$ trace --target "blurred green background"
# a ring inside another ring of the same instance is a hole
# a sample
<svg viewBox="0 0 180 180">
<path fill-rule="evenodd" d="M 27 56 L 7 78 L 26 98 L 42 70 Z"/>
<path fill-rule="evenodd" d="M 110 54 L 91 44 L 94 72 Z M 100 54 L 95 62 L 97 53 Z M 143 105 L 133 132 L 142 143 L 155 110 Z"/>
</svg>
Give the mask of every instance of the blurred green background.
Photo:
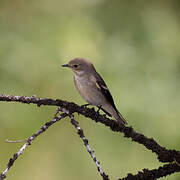
<svg viewBox="0 0 180 180">
<path fill-rule="evenodd" d="M 180 1 L 176 0 L 143 1 L 101 0 L 33 0 L 29 1 L 21 0 L 12 1 L 8 0 L 1 0 L 0 5 L 0 93 L 8 94 L 56 98 L 75 102 L 80 105 L 85 103 L 74 87 L 73 83 L 72 72 L 60 66 L 75 57 L 86 57 L 93 62 L 97 70 L 104 78 L 115 100 L 117 107 L 132 127 L 149 137 L 153 137 L 163 146 L 172 149 L 180 149 L 180 133 L 179 129 L 180 105 L 180 9 Z M 58 180 L 101 179 L 93 162 L 68 119 L 66 118 L 49 129 L 35 140 L 32 144 L 16 162 L 7 175 L 9 180 L 32 180 Z M 132 143 L 130 139 L 125 139 L 122 134 L 112 132 L 101 124 L 97 124 L 84 117 L 75 115 L 89 141 L 91 147 L 95 150 L 95 154 L 100 162 L 103 169 L 113 179 L 124 177 L 128 173 L 135 173 L 144 168 L 156 168 L 163 164 L 157 161 L 156 156 L 142 146 L 136 143 Z M 5 143 L 6 139 L 16 140 L 25 138 L 35 132 L 46 122 L 52 119 L 56 108 L 44 106 L 38 108 L 34 105 L 0 102 L 0 171 L 4 169 L 10 157 L 20 148 L 22 144 L 11 144 Z M 162 179 L 171 180 L 178 180 L 180 175 L 177 173 Z"/>
</svg>

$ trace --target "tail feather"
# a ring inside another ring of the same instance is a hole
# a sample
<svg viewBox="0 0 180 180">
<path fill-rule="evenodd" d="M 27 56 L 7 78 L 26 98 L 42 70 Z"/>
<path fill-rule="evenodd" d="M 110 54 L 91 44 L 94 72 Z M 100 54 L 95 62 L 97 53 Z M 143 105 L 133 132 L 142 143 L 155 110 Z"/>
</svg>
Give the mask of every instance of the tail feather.
<svg viewBox="0 0 180 180">
<path fill-rule="evenodd" d="M 117 111 L 118 116 L 119 116 L 116 120 L 124 124 L 125 126 L 127 123 L 127 122 L 119 112 Z"/>
<path fill-rule="evenodd" d="M 114 111 L 113 115 L 116 120 L 117 121 L 121 124 L 122 124 L 126 125 L 127 123 L 127 122 L 123 117 L 120 112 L 115 108 L 117 107 L 114 108 L 115 112 Z"/>
<path fill-rule="evenodd" d="M 108 104 L 106 105 L 101 108 L 107 115 L 112 116 L 113 116 L 118 123 L 126 125 L 124 124 L 127 124 L 127 122 L 119 112 L 117 109 L 112 106 L 108 106 L 110 105 Z"/>
</svg>

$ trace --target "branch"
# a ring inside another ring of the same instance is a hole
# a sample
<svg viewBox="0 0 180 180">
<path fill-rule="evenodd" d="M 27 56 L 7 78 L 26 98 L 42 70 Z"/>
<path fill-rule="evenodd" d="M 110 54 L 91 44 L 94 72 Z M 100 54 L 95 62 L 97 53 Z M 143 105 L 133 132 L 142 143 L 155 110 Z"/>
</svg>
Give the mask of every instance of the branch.
<svg viewBox="0 0 180 180">
<path fill-rule="evenodd" d="M 166 164 L 163 166 L 161 166 L 157 169 L 150 170 L 146 169 L 143 169 L 143 172 L 138 172 L 138 174 L 134 175 L 130 174 L 126 175 L 128 176 L 126 177 L 118 180 L 156 180 L 157 178 L 164 177 L 166 176 L 180 171 L 180 166 L 179 166 L 175 163 L 169 163 L 171 164 Z"/>
<path fill-rule="evenodd" d="M 104 173 L 100 167 L 99 163 L 94 156 L 93 152 L 90 148 L 82 130 L 78 125 L 78 124 L 73 117 L 73 113 L 77 112 L 79 114 L 83 115 L 103 124 L 106 126 L 110 127 L 111 130 L 117 132 L 122 132 L 126 138 L 131 138 L 133 141 L 143 145 L 148 149 L 155 153 L 156 153 L 157 157 L 160 162 L 171 162 L 175 161 L 177 163 L 170 163 L 156 169 L 151 170 L 143 169 L 143 172 L 140 172 L 136 175 L 128 174 L 128 176 L 124 178 L 118 180 L 154 180 L 160 177 L 166 176 L 176 172 L 180 172 L 180 152 L 175 150 L 169 150 L 164 147 L 160 146 L 153 138 L 148 138 L 142 134 L 138 133 L 131 127 L 121 126 L 115 121 L 111 120 L 104 115 L 101 115 L 94 110 L 94 108 L 90 109 L 82 106 L 78 106 L 78 105 L 72 102 L 63 101 L 58 99 L 56 100 L 45 98 L 39 98 L 35 96 L 32 97 L 20 96 L 0 95 L 0 101 L 15 102 L 19 102 L 28 104 L 32 103 L 38 106 L 44 105 L 57 106 L 61 108 L 59 109 L 65 112 L 59 117 L 60 119 L 56 117 L 51 121 L 45 124 L 37 133 L 33 134 L 17 153 L 11 158 L 6 169 L 0 175 L 0 180 L 2 180 L 6 177 L 6 173 L 13 164 L 15 160 L 20 156 L 27 146 L 31 144 L 32 140 L 33 140 L 55 122 L 59 120 L 67 115 L 71 117 L 71 123 L 75 126 L 78 131 L 78 133 L 84 142 L 88 151 L 91 155 L 95 162 L 102 177 L 106 180 L 108 179 L 108 176 Z M 55 116 L 57 115 L 58 111 L 57 111 Z"/>
<path fill-rule="evenodd" d="M 109 180 L 108 175 L 105 174 L 100 165 L 100 164 L 96 158 L 94 154 L 94 153 L 93 149 L 92 151 L 88 143 L 88 140 L 85 138 L 83 130 L 79 127 L 78 122 L 74 120 L 74 118 L 73 114 L 70 114 L 69 111 L 64 108 L 60 108 L 60 106 L 56 111 L 56 112 L 54 116 L 53 120 L 50 121 L 44 124 L 40 129 L 40 130 L 35 133 L 27 139 L 26 140 L 27 142 L 22 146 L 18 152 L 14 154 L 12 158 L 10 158 L 9 162 L 6 169 L 0 174 L 0 180 L 4 180 L 6 177 L 6 175 L 9 170 L 13 165 L 14 163 L 27 147 L 31 144 L 34 139 L 45 131 L 52 125 L 58 121 L 66 117 L 67 116 L 69 116 L 71 120 L 72 125 L 77 129 L 77 133 L 83 141 L 85 146 L 86 146 L 87 150 L 90 154 L 92 158 L 95 163 L 100 174 L 103 178 L 103 180 Z M 12 141 L 8 140 L 7 142 L 14 143 L 26 141 L 24 140 Z M 61 112 L 61 111 L 65 112 L 60 115 L 58 117 L 57 114 Z"/>
<path fill-rule="evenodd" d="M 105 174 L 101 167 L 99 162 L 96 158 L 94 154 L 94 153 L 93 149 L 92 151 L 88 143 L 88 139 L 86 138 L 85 137 L 83 130 L 79 127 L 79 123 L 78 122 L 74 120 L 74 116 L 71 114 L 70 116 L 72 125 L 77 129 L 77 133 L 83 141 L 85 146 L 86 146 L 87 150 L 91 156 L 96 165 L 98 170 L 100 174 L 103 178 L 103 180 L 109 180 L 109 179 L 108 175 Z"/>
<path fill-rule="evenodd" d="M 77 113 L 103 124 L 106 126 L 110 127 L 111 130 L 116 132 L 120 132 L 124 134 L 124 137 L 133 139 L 131 140 L 140 144 L 144 145 L 148 150 L 150 150 L 158 156 L 158 160 L 161 162 L 173 162 L 175 159 L 180 165 L 180 151 L 172 150 L 168 150 L 164 147 L 160 146 L 153 138 L 148 138 L 142 134 L 137 132 L 131 127 L 124 127 L 120 126 L 115 122 L 117 121 L 113 121 L 106 117 L 106 115 L 101 115 L 92 108 L 91 109 L 86 107 L 80 106 L 72 102 L 63 101 L 58 99 L 55 100 L 46 98 L 39 98 L 35 96 L 30 97 L 24 96 L 20 96 L 6 95 L 0 94 L 0 101 L 4 101 L 11 102 L 9 101 L 18 102 L 29 104 L 31 103 L 35 104 L 40 107 L 41 105 L 58 106 L 67 109 L 71 114 L 77 112 Z"/>
<path fill-rule="evenodd" d="M 44 124 L 39 131 L 38 131 L 28 138 L 26 143 L 22 146 L 18 152 L 14 154 L 12 158 L 10 158 L 9 163 L 8 161 L 7 167 L 0 175 L 0 180 L 4 180 L 6 177 L 6 175 L 9 170 L 13 165 L 14 163 L 23 152 L 30 144 L 31 146 L 32 141 L 38 136 L 46 130 L 49 128 L 47 127 L 49 127 L 56 122 L 67 116 L 67 114 L 65 113 L 62 114 L 58 116 L 55 116 L 54 119 Z"/>
</svg>

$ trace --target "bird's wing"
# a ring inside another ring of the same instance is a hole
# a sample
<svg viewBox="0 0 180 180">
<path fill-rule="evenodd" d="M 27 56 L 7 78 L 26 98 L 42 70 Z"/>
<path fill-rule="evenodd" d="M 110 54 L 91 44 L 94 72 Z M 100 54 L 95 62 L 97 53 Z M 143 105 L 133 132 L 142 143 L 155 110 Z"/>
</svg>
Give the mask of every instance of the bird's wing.
<svg viewBox="0 0 180 180">
<path fill-rule="evenodd" d="M 100 75 L 96 72 L 97 73 L 94 73 L 97 85 L 98 85 L 98 87 L 105 97 L 107 101 L 111 104 L 114 109 L 118 112 L 114 103 L 114 101 L 110 92 L 106 84 Z"/>
<path fill-rule="evenodd" d="M 95 67 L 94 69 L 95 73 L 94 73 L 96 81 L 95 79 L 95 81 L 97 85 L 97 86 L 103 94 L 108 102 L 110 103 L 119 116 L 125 125 L 126 124 L 128 123 L 126 121 L 121 114 L 119 112 L 116 107 L 114 103 L 114 101 L 110 92 L 107 86 L 106 85 L 106 84 L 100 75 L 96 72 Z M 107 111 L 102 108 L 101 108 L 105 113 L 111 116 L 113 116 L 107 112 Z"/>
</svg>

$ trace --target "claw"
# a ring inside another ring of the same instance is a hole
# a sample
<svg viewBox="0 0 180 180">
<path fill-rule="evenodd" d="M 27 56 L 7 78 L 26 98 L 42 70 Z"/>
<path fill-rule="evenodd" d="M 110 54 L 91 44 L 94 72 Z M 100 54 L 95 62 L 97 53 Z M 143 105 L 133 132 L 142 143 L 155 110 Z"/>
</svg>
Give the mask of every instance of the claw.
<svg viewBox="0 0 180 180">
<path fill-rule="evenodd" d="M 102 105 L 101 105 L 96 107 L 98 107 L 97 113 L 99 113 L 100 109 L 101 111 Z"/>
<path fill-rule="evenodd" d="M 80 107 L 86 107 L 90 105 L 91 104 L 85 104 Z"/>
</svg>

